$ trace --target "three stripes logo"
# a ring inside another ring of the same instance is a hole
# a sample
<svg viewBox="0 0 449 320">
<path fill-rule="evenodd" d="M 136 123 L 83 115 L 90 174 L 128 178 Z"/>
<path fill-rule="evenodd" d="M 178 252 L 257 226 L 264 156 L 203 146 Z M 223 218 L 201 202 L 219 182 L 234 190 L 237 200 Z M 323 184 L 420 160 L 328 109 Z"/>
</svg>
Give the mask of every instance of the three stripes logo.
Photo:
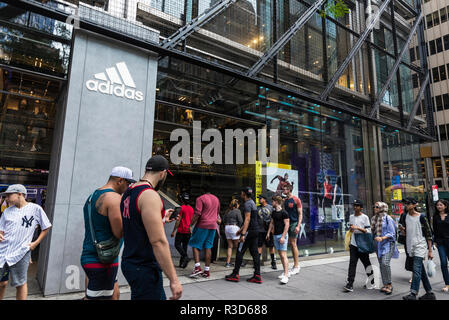
<svg viewBox="0 0 449 320">
<path fill-rule="evenodd" d="M 95 80 L 90 80 L 86 81 L 86 86 L 88 90 L 97 92 L 138 101 L 143 101 L 143 92 L 136 90 L 136 86 L 134 81 L 125 62 L 119 62 L 114 67 L 106 68 L 106 72 L 98 73 L 94 75 Z"/>
</svg>

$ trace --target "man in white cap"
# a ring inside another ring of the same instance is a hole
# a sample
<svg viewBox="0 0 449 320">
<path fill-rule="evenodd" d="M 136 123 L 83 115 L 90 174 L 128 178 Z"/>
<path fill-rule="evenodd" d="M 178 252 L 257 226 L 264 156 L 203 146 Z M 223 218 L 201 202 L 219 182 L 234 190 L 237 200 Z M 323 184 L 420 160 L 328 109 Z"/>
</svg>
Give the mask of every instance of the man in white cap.
<svg viewBox="0 0 449 320">
<path fill-rule="evenodd" d="M 119 292 L 117 280 L 118 264 L 118 256 L 112 263 L 106 264 L 100 262 L 96 248 L 94 244 L 90 226 L 89 215 L 89 206 L 94 234 L 97 242 L 105 241 L 113 238 L 122 239 L 122 221 L 120 208 L 121 196 L 127 190 L 131 183 L 135 182 L 132 172 L 129 168 L 119 166 L 112 169 L 110 176 L 106 184 L 93 192 L 89 197 L 85 204 L 83 209 L 84 213 L 85 233 L 81 258 L 81 264 L 86 274 L 86 300 L 94 299 L 103 300 L 119 300 Z"/>
<path fill-rule="evenodd" d="M 34 203 L 26 201 L 27 190 L 23 185 L 19 184 L 9 186 L 7 190 L 2 195 L 6 195 L 6 200 L 10 206 L 4 212 L 0 219 L 0 276 L 9 270 L 10 274 L 11 286 L 16 287 L 16 300 L 26 300 L 28 292 L 27 283 L 27 274 L 31 253 L 39 244 L 48 233 L 51 226 L 50 222 L 42 207 Z M 33 235 L 37 225 L 40 225 L 42 231 L 36 241 L 32 242 Z"/>
</svg>

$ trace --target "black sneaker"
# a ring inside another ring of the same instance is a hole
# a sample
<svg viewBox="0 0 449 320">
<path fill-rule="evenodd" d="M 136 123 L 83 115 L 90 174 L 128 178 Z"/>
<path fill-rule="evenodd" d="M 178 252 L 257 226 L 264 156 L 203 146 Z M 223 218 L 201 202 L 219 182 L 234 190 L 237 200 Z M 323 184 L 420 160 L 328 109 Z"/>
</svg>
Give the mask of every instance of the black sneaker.
<svg viewBox="0 0 449 320">
<path fill-rule="evenodd" d="M 352 285 L 348 283 L 349 284 L 346 284 L 343 288 L 345 292 L 353 292 L 353 285 Z"/>
<path fill-rule="evenodd" d="M 186 257 L 180 267 L 184 269 L 186 268 L 190 260 L 190 258 Z"/>
<path fill-rule="evenodd" d="M 226 275 L 225 278 L 226 281 L 239 282 L 240 280 L 240 278 L 238 274 L 232 273 L 230 275 Z"/>
<path fill-rule="evenodd" d="M 420 297 L 419 296 L 419 300 L 436 300 L 436 297 L 434 293 L 432 292 L 427 292 L 427 293 Z"/>
<path fill-rule="evenodd" d="M 277 270 L 277 266 L 276 261 L 273 260 L 271 263 L 271 268 L 275 270 Z"/>
<path fill-rule="evenodd" d="M 412 293 L 411 293 L 407 295 L 402 298 L 404 300 L 417 300 L 416 295 Z"/>
<path fill-rule="evenodd" d="M 261 276 L 259 275 L 254 275 L 254 276 L 246 280 L 248 281 L 248 282 L 261 284 L 263 282 Z"/>
</svg>

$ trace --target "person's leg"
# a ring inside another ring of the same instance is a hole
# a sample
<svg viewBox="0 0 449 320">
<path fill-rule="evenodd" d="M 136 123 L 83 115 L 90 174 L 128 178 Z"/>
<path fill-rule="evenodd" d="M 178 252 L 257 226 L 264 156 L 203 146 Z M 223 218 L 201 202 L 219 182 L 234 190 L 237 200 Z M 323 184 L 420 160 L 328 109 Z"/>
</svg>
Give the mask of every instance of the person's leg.
<svg viewBox="0 0 449 320">
<path fill-rule="evenodd" d="M 233 270 L 233 274 L 239 274 L 239 272 L 241 265 L 243 261 L 243 257 L 245 253 L 248 248 L 248 239 L 244 239 L 246 240 L 242 243 L 240 241 L 238 247 L 237 245 L 236 258 L 235 265 Z"/>
<path fill-rule="evenodd" d="M 112 298 L 112 300 L 120 300 L 120 291 L 118 283 L 118 281 L 116 281 L 114 285 L 114 290 Z"/>
<path fill-rule="evenodd" d="M 373 286 L 375 285 L 375 280 L 373 276 L 374 272 L 374 271 L 369 258 L 369 254 L 367 253 L 362 253 L 358 252 L 359 259 L 361 260 L 368 278 L 371 278 L 370 285 Z M 366 287 L 370 289 L 374 287 Z"/>
<path fill-rule="evenodd" d="M 289 230 L 288 234 L 289 238 L 288 240 L 291 247 L 294 263 L 293 268 L 299 268 L 299 253 L 297 245 L 297 238 L 298 236 L 294 231 L 297 225 L 297 223 L 293 223 L 289 228 Z"/>
<path fill-rule="evenodd" d="M 188 233 L 184 234 L 182 234 L 182 247 L 185 254 L 184 257 L 186 259 L 188 259 L 188 243 L 190 239 L 190 234 Z"/>
<path fill-rule="evenodd" d="M 381 277 L 384 289 L 388 285 L 387 278 L 387 272 L 384 265 L 383 260 L 384 256 L 380 257 L 378 257 L 379 269 L 380 269 Z"/>
<path fill-rule="evenodd" d="M 421 280 L 423 284 L 423 288 L 425 289 L 426 293 L 430 293 L 432 292 L 432 288 L 424 266 L 423 262 L 420 263 L 422 263 L 421 270 Z"/>
<path fill-rule="evenodd" d="M 250 232 L 249 234 L 248 232 L 249 248 L 250 252 L 253 259 L 254 265 L 254 274 L 256 275 L 260 275 L 260 255 L 258 251 L 258 233 L 253 232 L 255 233 Z"/>
<path fill-rule="evenodd" d="M 230 264 L 231 260 L 232 253 L 233 247 L 233 240 L 231 239 L 227 239 L 228 248 L 227 249 L 227 254 L 226 263 L 229 264 Z"/>
<path fill-rule="evenodd" d="M 175 236 L 175 242 L 174 244 L 176 249 L 183 258 L 185 255 L 185 251 L 182 244 L 183 240 L 182 234 L 181 234 L 177 232 Z"/>
<path fill-rule="evenodd" d="M 284 275 L 288 277 L 288 263 L 287 252 L 282 250 L 279 250 L 278 252 L 280 256 L 282 265 L 283 265 Z"/>
<path fill-rule="evenodd" d="M 1 282 L 0 283 L 0 300 L 3 300 L 5 293 L 8 282 L 9 281 L 3 281 Z"/>
<path fill-rule="evenodd" d="M 358 262 L 358 250 L 356 246 L 350 245 L 350 256 L 348 272 L 348 277 L 347 279 L 348 285 L 352 286 L 354 282 L 355 278 L 357 262 Z"/>
<path fill-rule="evenodd" d="M 440 263 L 444 281 L 447 288 L 448 285 L 449 287 L 449 281 L 448 262 L 447 249 L 445 245 L 439 245 L 437 246 L 440 259 Z"/>
<path fill-rule="evenodd" d="M 211 256 L 210 261 L 215 263 L 217 259 L 218 249 L 218 242 L 219 236 L 217 231 L 216 230 L 214 235 L 213 242 L 213 246 L 211 250 Z"/>
<path fill-rule="evenodd" d="M 410 292 L 415 295 L 417 295 L 419 291 L 420 282 L 422 277 L 421 275 L 422 271 L 423 263 L 422 264 L 423 258 L 417 257 L 413 257 L 413 275 Z"/>
<path fill-rule="evenodd" d="M 210 249 L 206 248 L 205 251 L 205 267 L 210 267 L 211 262 L 212 250 L 213 249 Z"/>
<path fill-rule="evenodd" d="M 196 264 L 200 263 L 200 250 L 198 248 L 192 247 L 193 254 L 195 263 Z"/>
<path fill-rule="evenodd" d="M 25 300 L 27 299 L 28 291 L 27 283 L 24 284 L 20 286 L 16 287 L 16 300 Z"/>
</svg>

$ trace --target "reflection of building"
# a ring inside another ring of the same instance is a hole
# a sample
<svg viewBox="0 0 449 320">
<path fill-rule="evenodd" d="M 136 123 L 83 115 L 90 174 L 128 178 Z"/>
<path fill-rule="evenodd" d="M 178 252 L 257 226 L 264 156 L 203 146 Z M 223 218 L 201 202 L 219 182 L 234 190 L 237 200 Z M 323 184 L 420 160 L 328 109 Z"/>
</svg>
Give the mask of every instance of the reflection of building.
<svg viewBox="0 0 449 320">
<path fill-rule="evenodd" d="M 16 57 L 26 52 L 28 56 L 21 65 L 11 60 L 2 60 L 0 132 L 1 172 L 7 183 L 20 182 L 48 187 L 46 205 L 54 226 L 40 253 L 38 279 L 47 295 L 76 290 L 65 286 L 65 274 L 67 266 L 80 264 L 75 253 L 80 250 L 82 222 L 79 213 L 89 193 L 106 179 L 111 167 L 118 164 L 130 166 L 138 177 L 143 171 L 142 164 L 151 153 L 168 156 L 177 142 L 169 138 L 175 129 L 193 137 L 192 121 L 201 121 L 203 131 L 214 127 L 223 137 L 227 129 L 278 130 L 278 158 L 275 164 L 297 173 L 296 194 L 302 200 L 304 217 L 300 242 L 301 253 L 318 254 L 344 250 L 343 237 L 354 199 L 361 199 L 369 209 L 375 201 L 382 200 L 392 204 L 389 187 L 396 182 L 392 167 L 398 167 L 401 185 L 407 185 L 404 193 L 423 198 L 423 166 L 418 143 L 431 139 L 431 133 L 418 131 L 415 124 L 425 121 L 418 117 L 409 130 L 400 125 L 401 115 L 406 123 L 411 101 L 417 97 L 407 80 L 412 70 L 420 70 L 421 66 L 409 64 L 407 55 L 400 66 L 401 86 L 395 78 L 381 98 L 378 118 L 369 116 L 374 98 L 388 78 L 394 55 L 391 38 L 403 45 L 410 32 L 410 25 L 399 18 L 394 32 L 388 9 L 382 17 L 381 27 L 350 60 L 342 72 L 336 75 L 358 37 L 351 34 L 365 28 L 363 3 L 352 8 L 352 13 L 340 19 L 322 19 L 317 13 L 274 53 L 268 49 L 310 8 L 305 1 L 278 1 L 275 8 L 266 0 L 237 1 L 177 41 L 164 41 L 189 22 L 218 2 L 201 0 L 129 1 L 109 0 L 104 6 L 90 1 L 80 2 L 81 19 L 96 22 L 86 25 L 87 30 L 76 30 L 73 35 L 64 23 L 55 21 L 54 34 L 26 25 L 11 25 L 11 21 L 0 21 L 8 36 L 17 35 Z M 208 181 L 224 209 L 242 186 L 255 186 L 258 178 L 260 191 L 266 194 L 268 181 L 254 164 L 235 164 L 237 150 L 233 154 L 234 163 L 224 164 L 195 163 L 197 159 L 192 149 L 184 163 L 170 165 L 175 177 L 169 177 L 162 191 L 168 206 L 174 205 L 183 189 L 190 192 L 193 200 L 200 195 L 200 186 Z M 410 11 L 399 1 L 395 1 L 395 13 L 411 19 Z M 320 96 L 333 77 L 336 84 L 328 98 Z M 254 68 L 265 54 L 273 54 L 256 72 Z M 91 25 L 103 28 L 108 37 L 96 35 Z M 203 153 L 207 149 L 211 140 L 203 139 L 199 144 Z M 29 42 L 38 41 L 42 47 L 34 47 L 34 52 L 28 52 Z M 247 139 L 234 143 L 245 150 L 249 144 Z M 85 85 L 89 81 L 98 84 L 99 91 Z M 142 92 L 143 101 L 134 100 L 136 91 Z M 338 213 L 332 203 L 338 192 Z M 48 56 L 48 63 L 39 64 L 42 55 Z M 159 31 L 160 41 L 150 41 L 152 34 L 156 39 Z M 75 7 L 66 6 L 68 13 Z"/>
</svg>

